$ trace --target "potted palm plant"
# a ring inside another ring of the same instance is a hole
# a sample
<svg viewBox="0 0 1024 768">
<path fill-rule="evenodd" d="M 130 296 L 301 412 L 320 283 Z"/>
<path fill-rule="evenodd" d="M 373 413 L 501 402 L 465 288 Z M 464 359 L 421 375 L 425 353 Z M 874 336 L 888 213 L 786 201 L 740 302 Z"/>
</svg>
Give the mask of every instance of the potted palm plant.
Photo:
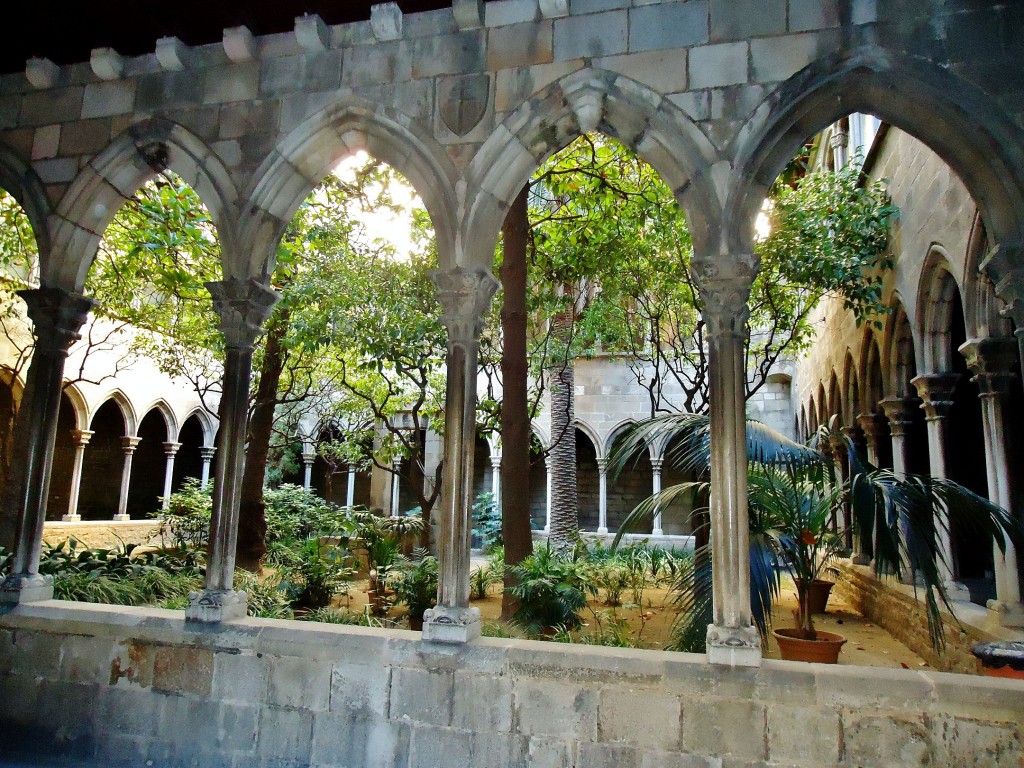
<svg viewBox="0 0 1024 768">
<path fill-rule="evenodd" d="M 1004 549 L 1007 536 L 1019 545 L 1024 541 L 1024 527 L 996 505 L 949 480 L 896 474 L 870 466 L 834 425 L 821 428 L 808 445 L 798 444 L 757 421 L 749 421 L 747 434 L 752 614 L 763 639 L 767 637 L 772 606 L 779 594 L 779 575 L 782 570 L 791 574 L 798 590 L 797 628 L 788 633 L 810 643 L 822 633 L 814 631 L 809 587 L 845 550 L 842 505 L 849 504 L 852 532 L 873 541 L 875 574 L 912 575 L 920 583 L 933 646 L 940 650 L 944 643 L 941 620 L 942 605 L 953 613 L 942 574 L 950 565 L 936 542 L 954 520 L 960 520 Z M 638 505 L 620 528 L 619 535 L 659 509 L 667 511 L 678 497 L 689 493 L 707 494 L 710 456 L 710 422 L 707 415 L 673 414 L 644 421 L 628 429 L 616 442 L 608 461 L 612 475 L 620 471 L 637 451 L 652 444 L 671 444 L 665 462 L 696 475 L 701 480 L 668 487 Z M 695 552 L 692 567 L 683 571 L 677 583 L 681 596 L 678 603 L 685 618 L 677 634 L 688 642 L 679 649 L 696 650 L 711 616 L 710 554 L 706 549 Z M 846 472 L 841 472 L 836 457 L 837 444 L 845 455 Z"/>
</svg>

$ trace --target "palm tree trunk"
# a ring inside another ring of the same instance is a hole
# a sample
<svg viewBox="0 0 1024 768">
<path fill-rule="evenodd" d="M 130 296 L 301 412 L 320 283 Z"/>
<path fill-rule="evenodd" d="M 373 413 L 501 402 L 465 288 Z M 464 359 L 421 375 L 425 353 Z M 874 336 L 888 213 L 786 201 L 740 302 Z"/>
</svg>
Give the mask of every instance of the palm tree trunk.
<svg viewBox="0 0 1024 768">
<path fill-rule="evenodd" d="M 551 445 L 550 452 L 552 477 L 551 520 L 549 539 L 553 547 L 560 551 L 568 548 L 578 539 L 579 533 L 574 398 L 574 366 L 568 347 L 573 321 L 572 307 L 552 318 L 553 334 L 566 350 L 565 359 L 549 370 L 550 383 Z"/>
</svg>

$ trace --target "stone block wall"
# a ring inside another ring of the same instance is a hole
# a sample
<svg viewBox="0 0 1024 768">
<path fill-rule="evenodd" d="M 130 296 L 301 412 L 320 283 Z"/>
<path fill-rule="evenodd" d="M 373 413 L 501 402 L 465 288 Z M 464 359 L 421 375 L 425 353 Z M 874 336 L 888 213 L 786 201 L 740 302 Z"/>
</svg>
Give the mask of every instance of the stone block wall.
<svg viewBox="0 0 1024 768">
<path fill-rule="evenodd" d="M 123 544 L 147 544 L 160 542 L 160 523 L 156 520 L 130 521 L 81 522 L 63 523 L 47 523 L 44 528 L 43 540 L 54 545 L 69 539 L 77 539 L 83 545 L 90 548 L 117 549 Z"/>
<path fill-rule="evenodd" d="M 216 628 L 191 628 L 175 612 L 51 602 L 22 606 L 0 620 L 0 754 L 14 755 L 13 747 L 50 757 L 69 753 L 105 766 L 371 766 L 375 768 L 435 768 L 440 765 L 506 768 L 612 768 L 753 768 L 757 766 L 1018 766 L 1023 747 L 1024 687 L 1019 682 L 933 672 L 837 667 L 766 661 L 761 669 L 711 667 L 702 656 L 486 638 L 465 646 L 426 646 L 411 632 L 248 619 Z"/>
</svg>

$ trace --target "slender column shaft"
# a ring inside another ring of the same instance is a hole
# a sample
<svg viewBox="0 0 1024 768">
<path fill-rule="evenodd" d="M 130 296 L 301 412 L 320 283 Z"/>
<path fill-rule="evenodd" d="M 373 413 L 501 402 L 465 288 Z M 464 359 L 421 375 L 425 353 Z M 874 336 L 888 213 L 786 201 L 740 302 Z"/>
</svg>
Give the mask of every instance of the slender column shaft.
<svg viewBox="0 0 1024 768">
<path fill-rule="evenodd" d="M 67 511 L 61 519 L 65 522 L 75 522 L 80 521 L 81 517 L 77 510 L 80 492 L 85 448 L 94 432 L 87 430 L 73 430 L 72 434 L 75 446 L 72 470 L 71 484 Z"/>
<path fill-rule="evenodd" d="M 165 475 L 162 502 L 162 509 L 166 510 L 169 506 L 169 499 L 173 492 L 173 479 L 175 463 L 175 458 L 182 444 L 175 442 L 165 442 L 164 445 L 166 459 Z"/>
<path fill-rule="evenodd" d="M 394 516 L 399 514 L 400 484 L 400 476 L 402 461 L 400 457 L 393 458 L 392 467 L 390 505 L 390 514 Z"/>
<path fill-rule="evenodd" d="M 52 582 L 38 573 L 43 531 L 56 434 L 65 361 L 71 344 L 81 337 L 78 333 L 95 302 L 82 296 L 55 288 L 41 288 L 18 292 L 26 303 L 29 318 L 33 321 L 36 340 L 15 428 L 14 451 L 8 480 L 13 507 L 10 511 L 16 518 L 15 541 L 11 572 L 0 588 L 0 601 L 11 603 L 48 599 L 52 596 Z"/>
<path fill-rule="evenodd" d="M 912 382 L 918 390 L 926 416 L 929 452 L 929 471 L 932 477 L 949 480 L 947 449 L 949 442 L 947 434 L 949 412 L 953 404 L 953 393 L 960 374 L 946 373 L 917 376 Z M 961 598 L 969 599 L 969 594 L 964 586 L 955 583 L 955 562 L 952 549 L 948 513 L 942 510 L 936 523 L 936 546 L 940 555 L 938 566 L 941 575 L 951 592 L 957 592 Z"/>
<path fill-rule="evenodd" d="M 303 483 L 306 490 L 310 489 L 312 485 L 312 469 L 314 461 L 314 457 L 307 454 L 302 455 L 302 460 L 304 467 L 304 476 Z"/>
<path fill-rule="evenodd" d="M 546 482 L 546 514 L 544 532 L 549 533 L 550 531 L 552 506 L 552 497 L 553 493 L 552 480 L 552 461 L 549 455 L 545 460 Z"/>
<path fill-rule="evenodd" d="M 729 266 L 738 273 L 732 278 L 720 277 L 723 264 L 697 264 L 695 268 L 704 305 L 703 316 L 707 324 L 710 421 L 710 502 L 713 604 L 713 624 L 708 628 L 707 643 L 709 659 L 712 663 L 749 666 L 759 665 L 761 660 L 760 639 L 753 625 L 750 598 L 749 528 L 747 504 L 747 463 L 745 409 L 745 368 L 744 343 L 748 313 L 746 302 L 753 276 L 753 268 L 742 269 L 749 263 L 741 259 Z"/>
<path fill-rule="evenodd" d="M 969 339 L 960 349 L 973 375 L 972 379 L 978 386 L 981 401 L 989 499 L 1000 506 L 1016 519 L 1019 515 L 1010 456 L 1010 442 L 1014 432 L 1007 417 L 1007 404 L 1011 382 L 1015 374 L 1016 364 L 1016 350 L 1012 340 L 1005 338 Z M 1021 589 L 1017 553 L 1013 542 L 1007 539 L 1004 543 L 1005 551 L 993 544 L 994 566 L 997 598 L 988 605 L 999 612 L 1001 624 L 1012 626 L 1024 626 L 1024 606 L 1021 602 Z"/>
<path fill-rule="evenodd" d="M 356 477 L 356 471 L 354 466 L 350 466 L 347 475 L 347 485 L 346 506 L 350 507 L 354 506 L 355 487 Z"/>
<path fill-rule="evenodd" d="M 892 445 L 893 463 L 893 473 L 898 477 L 905 477 L 909 466 L 906 433 L 912 422 L 911 409 L 916 401 L 910 398 L 890 397 L 879 402 L 889 422 L 890 436 Z M 906 552 L 909 548 L 906 521 L 902 517 L 899 526 L 901 545 Z M 913 578 L 913 574 L 905 574 L 909 578 Z M 876 538 L 875 552 L 878 551 Z"/>
<path fill-rule="evenodd" d="M 246 595 L 233 590 L 233 575 L 236 553 L 241 486 L 247 429 L 248 403 L 254 343 L 278 298 L 277 293 L 257 281 L 233 278 L 224 281 L 207 283 L 226 343 L 222 390 L 219 411 L 220 427 L 215 461 L 210 538 L 204 591 L 191 594 L 186 620 L 213 622 L 242 617 L 246 612 Z"/>
<path fill-rule="evenodd" d="M 201 476 L 200 480 L 201 486 L 205 488 L 209 481 L 212 461 L 216 451 L 216 446 L 204 446 L 200 448 L 200 453 L 202 461 Z"/>
<path fill-rule="evenodd" d="M 122 445 L 124 457 L 118 507 L 113 519 L 117 521 L 126 521 L 131 519 L 128 510 L 128 500 L 130 489 L 131 472 L 134 453 L 142 438 L 126 436 L 122 438 Z"/>
<path fill-rule="evenodd" d="M 606 458 L 600 458 L 597 460 L 599 472 L 599 509 L 598 534 L 605 534 L 609 533 L 607 515 L 607 474 L 608 462 Z"/>
<path fill-rule="evenodd" d="M 495 509 L 500 509 L 500 498 L 501 486 L 500 482 L 501 458 L 500 454 L 491 456 L 491 492 Z"/>
<path fill-rule="evenodd" d="M 435 274 L 438 299 L 445 311 L 442 320 L 448 331 L 445 423 L 439 542 L 439 580 L 437 606 L 426 612 L 423 637 L 425 641 L 463 643 L 480 635 L 479 610 L 469 606 L 469 590 L 473 467 L 476 429 L 475 420 L 478 349 L 483 317 L 497 284 L 488 271 L 457 268 L 451 271 Z"/>
<path fill-rule="evenodd" d="M 656 495 L 660 493 L 662 489 L 662 483 L 663 459 L 657 458 L 651 460 L 652 468 L 652 494 Z M 662 511 L 659 505 L 653 517 L 652 535 L 657 536 L 663 535 L 663 528 Z"/>
</svg>

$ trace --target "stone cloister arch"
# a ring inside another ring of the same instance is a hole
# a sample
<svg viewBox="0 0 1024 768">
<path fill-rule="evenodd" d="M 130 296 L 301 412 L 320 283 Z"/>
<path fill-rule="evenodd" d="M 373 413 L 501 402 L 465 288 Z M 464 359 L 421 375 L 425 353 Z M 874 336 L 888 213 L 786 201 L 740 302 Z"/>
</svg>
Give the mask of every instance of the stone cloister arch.
<svg viewBox="0 0 1024 768">
<path fill-rule="evenodd" d="M 218 155 L 199 138 L 182 126 L 163 118 L 151 118 L 132 125 L 118 136 L 76 175 L 50 219 L 53 247 L 49 258 L 39 257 L 42 284 L 76 292 L 81 291 L 103 235 L 121 207 L 144 184 L 162 171 L 172 170 L 193 188 L 209 211 L 218 235 L 225 277 L 238 277 L 232 256 L 238 250 L 237 195 L 232 177 Z"/>
<path fill-rule="evenodd" d="M 917 300 L 918 336 L 922 340 L 920 356 L 922 370 L 932 372 L 951 371 L 953 366 L 953 351 L 950 345 L 952 316 L 954 296 L 962 301 L 962 293 L 960 285 L 954 276 L 947 255 L 942 247 L 934 244 L 926 259 L 920 280 Z"/>
</svg>

